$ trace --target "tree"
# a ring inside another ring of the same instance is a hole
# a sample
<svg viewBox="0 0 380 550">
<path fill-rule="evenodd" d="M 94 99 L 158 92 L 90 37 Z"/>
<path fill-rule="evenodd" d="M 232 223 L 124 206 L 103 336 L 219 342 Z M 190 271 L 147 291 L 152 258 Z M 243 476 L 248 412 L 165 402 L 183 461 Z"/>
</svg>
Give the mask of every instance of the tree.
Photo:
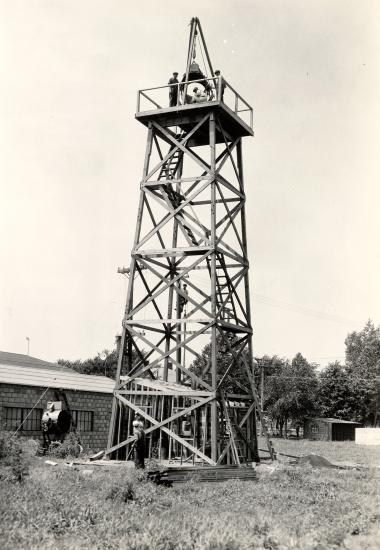
<svg viewBox="0 0 380 550">
<path fill-rule="evenodd" d="M 267 374 L 265 386 L 265 400 L 264 409 L 273 421 L 275 422 L 281 436 L 286 435 L 287 425 L 290 420 L 296 426 L 297 432 L 305 417 L 315 413 L 315 398 L 318 386 L 318 378 L 316 372 L 316 365 L 309 363 L 299 352 L 291 362 L 276 357 L 271 359 L 269 372 Z M 264 359 L 268 365 L 268 358 Z"/>
<path fill-rule="evenodd" d="M 241 384 L 245 387 L 249 387 L 248 381 L 244 366 L 241 362 L 233 361 L 233 357 L 228 347 L 219 334 L 217 337 L 217 358 L 216 362 L 218 376 L 222 377 L 231 363 L 233 362 L 227 376 L 223 382 L 223 391 L 230 393 L 242 393 L 241 388 Z M 199 357 L 196 358 L 191 365 L 190 368 L 196 375 L 201 377 L 206 381 L 211 382 L 211 343 L 208 343 L 203 349 Z M 230 347 L 237 353 L 241 345 L 235 335 L 227 332 L 224 336 L 228 341 Z M 249 365 L 251 363 L 249 359 L 248 351 L 244 349 L 243 353 Z"/>
<path fill-rule="evenodd" d="M 317 404 L 320 415 L 324 417 L 331 417 L 346 420 L 352 420 L 355 415 L 355 396 L 353 395 L 348 372 L 345 366 L 341 366 L 339 362 L 332 362 L 320 373 L 319 380 L 319 387 L 317 397 Z"/>
<path fill-rule="evenodd" d="M 374 424 L 377 404 L 376 376 L 379 376 L 380 364 L 380 328 L 375 328 L 373 322 L 369 320 L 364 327 L 362 331 L 349 333 L 345 339 L 346 349 L 346 365 L 342 366 L 337 362 L 328 365 L 320 375 L 320 386 L 318 394 L 318 403 L 321 415 L 355 421 L 367 424 Z"/>
<path fill-rule="evenodd" d="M 58 359 L 58 364 L 73 369 L 73 370 L 82 374 L 86 374 L 98 376 L 106 376 L 115 379 L 118 359 L 118 353 L 116 349 L 110 351 L 106 349 L 99 353 L 95 357 L 84 360 L 79 360 L 71 361 L 63 359 Z M 137 361 L 137 356 L 135 352 L 133 352 L 134 363 Z M 123 366 L 121 374 L 125 374 L 125 367 Z"/>
<path fill-rule="evenodd" d="M 377 394 L 378 390 L 376 382 L 376 377 L 380 376 L 380 327 L 376 328 L 371 320 L 368 320 L 363 330 L 359 332 L 353 332 L 348 335 L 345 341 L 346 347 L 346 365 L 350 386 L 350 390 L 355 398 L 354 416 L 353 419 L 363 423 L 373 425 L 375 420 L 377 401 Z"/>
<path fill-rule="evenodd" d="M 380 374 L 379 370 L 380 366 L 380 326 L 376 328 L 371 320 L 368 320 L 363 330 L 359 332 L 353 332 L 347 335 L 345 342 L 346 348 L 346 364 L 349 369 L 355 370 L 356 373 L 364 377 L 372 378 Z"/>
</svg>

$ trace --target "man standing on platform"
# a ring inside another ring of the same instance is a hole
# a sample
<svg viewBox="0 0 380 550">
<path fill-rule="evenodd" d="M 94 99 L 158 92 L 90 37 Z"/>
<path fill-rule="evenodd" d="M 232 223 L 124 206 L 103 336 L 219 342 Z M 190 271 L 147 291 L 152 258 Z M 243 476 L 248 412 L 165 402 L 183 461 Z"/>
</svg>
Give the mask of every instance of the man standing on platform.
<svg viewBox="0 0 380 550">
<path fill-rule="evenodd" d="M 177 105 L 178 93 L 178 84 L 179 82 L 177 76 L 178 78 L 178 72 L 174 72 L 172 77 L 169 80 L 168 84 L 170 85 L 169 92 L 169 107 L 173 107 Z"/>
<path fill-rule="evenodd" d="M 220 97 L 223 102 L 225 87 L 226 89 L 226 84 L 223 77 L 222 78 L 220 70 L 216 70 L 215 72 L 215 76 L 219 79 L 218 80 L 216 87 L 218 91 L 219 89 L 219 83 L 220 85 L 221 93 Z M 219 98 L 218 92 L 216 95 L 217 98 Z"/>
</svg>

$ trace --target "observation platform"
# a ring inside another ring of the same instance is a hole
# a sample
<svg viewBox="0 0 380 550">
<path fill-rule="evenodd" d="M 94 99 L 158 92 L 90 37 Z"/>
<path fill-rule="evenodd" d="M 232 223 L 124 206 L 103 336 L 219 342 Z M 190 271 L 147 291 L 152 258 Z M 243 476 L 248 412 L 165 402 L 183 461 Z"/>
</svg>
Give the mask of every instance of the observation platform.
<svg viewBox="0 0 380 550">
<path fill-rule="evenodd" d="M 216 143 L 224 143 L 225 140 L 231 142 L 240 137 L 253 136 L 253 109 L 222 77 L 198 81 L 190 81 L 177 84 L 177 100 L 175 106 L 165 106 L 169 101 L 169 89 L 174 85 L 138 90 L 137 110 L 135 118 L 147 127 L 150 122 L 156 122 L 161 126 L 167 128 L 177 127 L 182 131 L 188 133 L 212 110 L 219 120 L 224 132 L 224 137 L 217 124 L 216 129 Z M 207 125 L 202 125 L 189 141 L 189 146 L 209 145 L 209 134 Z M 195 101 L 192 94 L 194 87 L 205 86 L 205 93 L 202 101 Z"/>
</svg>

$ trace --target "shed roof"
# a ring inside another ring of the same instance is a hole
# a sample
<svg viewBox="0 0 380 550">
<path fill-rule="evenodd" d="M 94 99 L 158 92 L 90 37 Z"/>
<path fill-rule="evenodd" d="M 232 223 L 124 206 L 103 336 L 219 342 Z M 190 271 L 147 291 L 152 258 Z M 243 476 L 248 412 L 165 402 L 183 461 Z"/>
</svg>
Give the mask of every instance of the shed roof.
<svg viewBox="0 0 380 550">
<path fill-rule="evenodd" d="M 15 365 L 27 367 L 33 367 L 41 369 L 53 370 L 57 370 L 69 372 L 72 372 L 72 369 L 53 363 L 36 358 L 28 355 L 9 352 L 0 351 L 0 365 L 4 364 L 7 365 Z"/>
<path fill-rule="evenodd" d="M 51 369 L 45 367 L 21 366 L 14 364 L 0 364 L 0 383 L 14 384 L 17 385 L 57 388 L 112 394 L 114 389 L 115 383 L 112 379 L 102 376 L 86 375 L 77 373 L 69 369 L 61 370 L 53 365 Z"/>
<path fill-rule="evenodd" d="M 346 424 L 352 424 L 359 425 L 360 423 L 358 422 L 342 420 L 343 419 L 330 418 L 316 417 L 318 418 L 312 417 L 308 417 L 307 420 L 320 421 L 327 423 Z"/>
</svg>

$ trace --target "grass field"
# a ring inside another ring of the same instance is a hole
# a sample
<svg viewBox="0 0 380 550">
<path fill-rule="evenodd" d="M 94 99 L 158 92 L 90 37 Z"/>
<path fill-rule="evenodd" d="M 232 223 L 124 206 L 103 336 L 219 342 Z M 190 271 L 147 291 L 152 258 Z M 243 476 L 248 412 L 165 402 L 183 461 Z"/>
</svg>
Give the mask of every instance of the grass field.
<svg viewBox="0 0 380 550">
<path fill-rule="evenodd" d="M 276 452 L 297 456 L 309 454 L 318 454 L 323 456 L 333 462 L 351 463 L 361 465 L 376 466 L 380 466 L 380 446 L 371 446 L 357 445 L 351 442 L 331 442 L 289 439 L 273 438 L 272 442 Z M 259 438 L 259 449 L 266 449 L 266 443 L 264 438 Z M 266 453 L 259 453 L 266 457 Z"/>
<path fill-rule="evenodd" d="M 195 549 L 220 550 L 251 549 L 294 550 L 325 549 L 374 550 L 379 548 L 380 532 L 380 469 L 372 466 L 380 462 L 380 448 L 363 448 L 351 443 L 321 443 L 274 440 L 276 449 L 291 454 L 319 453 L 334 461 L 366 463 L 367 467 L 355 470 L 315 469 L 280 463 L 275 470 L 263 467 L 257 482 L 230 481 L 217 484 L 198 484 L 194 481 L 172 488 L 158 487 L 146 481 L 138 481 L 135 472 L 126 466 L 82 466 L 75 470 L 62 463 L 53 467 L 46 466 L 43 459 L 33 459 L 29 474 L 22 483 L 17 483 L 3 476 L 1 483 L 1 524 L 0 548 L 5 549 L 103 549 L 190 550 Z M 83 468 L 92 468 L 94 473 L 86 475 Z"/>
</svg>

